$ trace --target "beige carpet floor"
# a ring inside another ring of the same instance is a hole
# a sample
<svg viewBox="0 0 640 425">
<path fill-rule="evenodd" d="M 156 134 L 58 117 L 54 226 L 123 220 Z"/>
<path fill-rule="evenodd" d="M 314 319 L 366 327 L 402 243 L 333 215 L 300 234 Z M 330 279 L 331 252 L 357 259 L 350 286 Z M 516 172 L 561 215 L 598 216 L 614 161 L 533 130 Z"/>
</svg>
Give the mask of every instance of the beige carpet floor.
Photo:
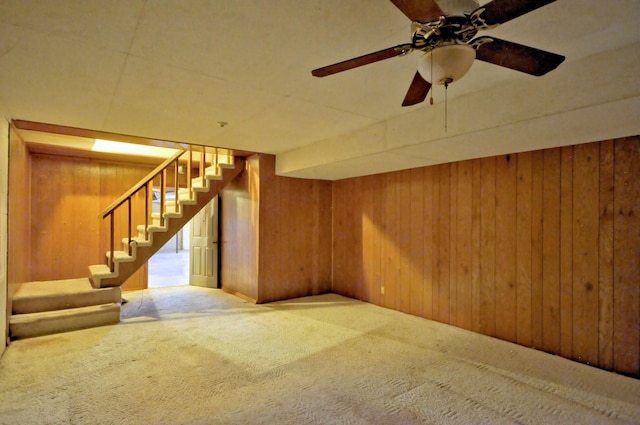
<svg viewBox="0 0 640 425">
<path fill-rule="evenodd" d="M 253 305 L 218 290 L 189 287 L 174 287 L 127 293 L 120 324 L 94 329 L 17 341 L 11 344 L 0 361 L 0 424 L 432 424 L 640 424 L 640 380 L 620 376 L 554 356 L 332 294 L 263 305 Z"/>
</svg>

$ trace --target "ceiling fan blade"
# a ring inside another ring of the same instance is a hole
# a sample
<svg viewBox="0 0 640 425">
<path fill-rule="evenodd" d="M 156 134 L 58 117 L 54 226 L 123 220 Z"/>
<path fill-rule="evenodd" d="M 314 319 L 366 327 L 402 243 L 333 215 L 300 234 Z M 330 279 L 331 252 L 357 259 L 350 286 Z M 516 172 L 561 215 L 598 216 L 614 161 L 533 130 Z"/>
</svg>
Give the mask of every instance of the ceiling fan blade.
<svg viewBox="0 0 640 425">
<path fill-rule="evenodd" d="M 556 0 L 494 0 L 481 7 L 485 10 L 480 15 L 480 19 L 488 26 L 504 23 L 555 1 Z"/>
<path fill-rule="evenodd" d="M 431 83 L 424 80 L 417 71 L 411 83 L 407 93 L 401 106 L 411 106 L 420 103 L 424 101 L 431 87 Z"/>
<path fill-rule="evenodd" d="M 445 14 L 434 0 L 391 0 L 391 2 L 405 14 L 411 21 L 426 22 L 437 20 Z"/>
<path fill-rule="evenodd" d="M 323 77 L 351 69 L 379 61 L 406 54 L 413 50 L 411 44 L 404 44 L 371 53 L 334 64 L 313 70 L 311 75 L 318 77 Z"/>
<path fill-rule="evenodd" d="M 476 59 L 522 72 L 536 76 L 541 76 L 551 71 L 564 61 L 564 56 L 530 47 L 492 37 L 480 37 L 472 40 L 471 45 L 476 45 Z"/>
</svg>

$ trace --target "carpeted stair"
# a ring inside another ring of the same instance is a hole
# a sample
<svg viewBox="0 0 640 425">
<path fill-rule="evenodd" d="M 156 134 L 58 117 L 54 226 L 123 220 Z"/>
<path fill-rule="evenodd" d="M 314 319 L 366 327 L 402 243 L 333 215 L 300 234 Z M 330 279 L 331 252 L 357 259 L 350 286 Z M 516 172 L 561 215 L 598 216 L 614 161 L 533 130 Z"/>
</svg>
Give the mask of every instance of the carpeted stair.
<svg viewBox="0 0 640 425">
<path fill-rule="evenodd" d="M 121 299 L 121 287 L 116 287 L 95 289 L 87 278 L 53 281 L 42 281 L 23 283 L 18 286 L 13 296 L 12 305 L 12 314 L 10 318 L 10 338 L 17 339 L 45 335 L 117 323 L 120 319 Z"/>
</svg>

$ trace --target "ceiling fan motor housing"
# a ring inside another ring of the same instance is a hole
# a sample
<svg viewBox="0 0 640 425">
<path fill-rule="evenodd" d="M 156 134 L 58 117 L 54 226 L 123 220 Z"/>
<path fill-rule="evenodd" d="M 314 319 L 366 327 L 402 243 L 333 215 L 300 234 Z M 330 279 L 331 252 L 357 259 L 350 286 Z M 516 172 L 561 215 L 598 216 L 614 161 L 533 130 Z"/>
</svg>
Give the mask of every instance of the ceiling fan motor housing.
<svg viewBox="0 0 640 425">
<path fill-rule="evenodd" d="M 445 16 L 463 16 L 471 14 L 475 10 L 479 8 L 479 4 L 477 0 L 436 0 L 436 2 L 440 8 L 445 14 Z"/>
</svg>

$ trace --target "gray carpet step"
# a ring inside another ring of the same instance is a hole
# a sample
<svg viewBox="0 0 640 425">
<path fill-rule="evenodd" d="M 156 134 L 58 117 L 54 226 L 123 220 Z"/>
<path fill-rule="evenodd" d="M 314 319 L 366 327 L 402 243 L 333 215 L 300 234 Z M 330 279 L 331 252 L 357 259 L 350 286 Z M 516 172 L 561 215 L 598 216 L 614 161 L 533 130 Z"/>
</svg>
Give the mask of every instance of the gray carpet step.
<svg viewBox="0 0 640 425">
<path fill-rule="evenodd" d="M 55 281 L 44 281 L 21 283 L 13 295 L 12 308 L 12 314 L 26 314 L 91 306 L 117 303 L 121 302 L 121 287 L 99 288 L 93 288 L 88 278 L 80 278 Z"/>
<path fill-rule="evenodd" d="M 27 338 L 95 327 L 118 323 L 120 320 L 121 303 L 112 303 L 85 307 L 69 308 L 69 309 L 12 315 L 10 319 L 10 337 L 14 339 Z"/>
</svg>

